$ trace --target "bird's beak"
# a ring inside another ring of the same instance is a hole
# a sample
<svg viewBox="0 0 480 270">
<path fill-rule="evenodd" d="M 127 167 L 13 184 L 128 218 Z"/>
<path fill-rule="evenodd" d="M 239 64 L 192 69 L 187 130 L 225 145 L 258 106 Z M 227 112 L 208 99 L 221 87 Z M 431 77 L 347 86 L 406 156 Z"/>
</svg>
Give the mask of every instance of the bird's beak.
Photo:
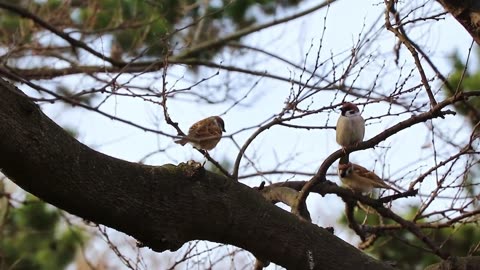
<svg viewBox="0 0 480 270">
<path fill-rule="evenodd" d="M 225 132 L 226 132 L 225 128 L 223 126 L 222 131 Z"/>
</svg>

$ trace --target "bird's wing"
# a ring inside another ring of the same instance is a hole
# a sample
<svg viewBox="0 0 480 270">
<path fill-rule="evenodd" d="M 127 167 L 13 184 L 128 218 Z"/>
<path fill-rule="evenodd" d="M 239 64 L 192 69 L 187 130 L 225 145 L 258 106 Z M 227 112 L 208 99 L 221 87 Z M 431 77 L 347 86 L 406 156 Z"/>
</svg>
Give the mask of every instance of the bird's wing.
<svg viewBox="0 0 480 270">
<path fill-rule="evenodd" d="M 216 137 L 221 136 L 222 132 L 216 123 L 209 118 L 200 121 L 192 125 L 189 130 L 188 137 L 193 140 L 211 139 Z"/>
<path fill-rule="evenodd" d="M 357 164 L 354 164 L 353 167 L 355 173 L 360 176 L 371 179 L 374 181 L 382 181 L 376 174 Z"/>
<path fill-rule="evenodd" d="M 354 164 L 354 170 L 356 174 L 364 178 L 370 182 L 373 187 L 379 188 L 383 188 L 392 189 L 398 191 L 398 190 L 392 187 L 387 184 L 377 175 L 373 172 L 368 170 L 360 165 Z"/>
<path fill-rule="evenodd" d="M 365 133 L 365 121 L 362 116 L 358 115 L 357 117 L 356 115 L 356 121 L 351 122 L 356 126 L 352 129 L 354 130 L 358 133 L 358 137 L 362 139 L 359 141 L 363 141 L 363 140 Z"/>
</svg>

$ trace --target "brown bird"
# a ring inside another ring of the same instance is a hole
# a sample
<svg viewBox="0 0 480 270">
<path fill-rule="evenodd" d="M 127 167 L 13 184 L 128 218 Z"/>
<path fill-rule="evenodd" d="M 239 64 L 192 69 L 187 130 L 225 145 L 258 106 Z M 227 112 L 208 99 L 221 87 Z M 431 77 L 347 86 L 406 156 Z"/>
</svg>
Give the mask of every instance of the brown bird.
<svg viewBox="0 0 480 270">
<path fill-rule="evenodd" d="M 402 193 L 399 190 L 387 184 L 378 176 L 374 173 L 359 165 L 349 162 L 347 163 L 340 163 L 338 167 L 338 174 L 342 182 L 348 187 L 354 191 L 362 193 L 366 192 L 370 192 L 374 188 L 382 188 L 391 189 L 399 193 Z"/>
<path fill-rule="evenodd" d="M 222 135 L 222 131 L 225 132 L 224 123 L 223 119 L 218 116 L 211 116 L 195 123 L 191 126 L 189 130 L 188 135 L 174 142 L 183 145 L 190 143 L 194 147 L 198 149 L 209 150 L 213 149 L 217 145 L 220 140 Z"/>
</svg>

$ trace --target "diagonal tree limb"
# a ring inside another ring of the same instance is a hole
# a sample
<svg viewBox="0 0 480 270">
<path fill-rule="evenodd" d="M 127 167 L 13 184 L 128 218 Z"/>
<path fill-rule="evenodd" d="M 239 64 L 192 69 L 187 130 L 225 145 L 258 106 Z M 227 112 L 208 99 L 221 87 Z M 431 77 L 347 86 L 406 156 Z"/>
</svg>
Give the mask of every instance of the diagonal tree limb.
<svg viewBox="0 0 480 270">
<path fill-rule="evenodd" d="M 176 250 L 188 241 L 199 239 L 235 245 L 289 269 L 392 269 L 388 265 L 378 262 L 322 228 L 304 221 L 266 201 L 259 192 L 242 184 L 204 170 L 194 164 L 151 166 L 128 162 L 99 153 L 78 142 L 41 112 L 24 94 L 0 78 L 0 167 L 3 173 L 20 186 L 43 200 L 78 216 L 96 223 L 103 224 L 132 236 L 144 245 L 157 251 Z"/>
<path fill-rule="evenodd" d="M 480 2 L 473 0 L 460 1 L 456 0 L 437 0 L 443 7 L 449 13 L 463 26 L 472 37 L 475 42 L 480 45 Z"/>
<path fill-rule="evenodd" d="M 312 191 L 323 195 L 333 193 L 338 195 L 348 203 L 352 203 L 352 200 L 356 200 L 371 207 L 382 216 L 393 220 L 412 233 L 419 239 L 439 257 L 445 259 L 450 256 L 440 248 L 436 243 L 426 236 L 414 222 L 404 219 L 389 209 L 383 206 L 383 200 L 381 199 L 377 200 L 355 193 L 348 189 L 342 188 L 328 181 L 325 181 L 313 186 Z M 273 186 L 286 186 L 298 190 L 303 190 L 305 186 L 311 182 L 297 181 L 276 184 L 271 185 Z M 355 224 L 350 224 L 355 232 L 364 240 L 365 235 L 363 233 L 361 228 L 355 226 Z M 415 192 L 406 191 L 404 197 L 415 195 L 417 193 Z M 347 215 L 352 215 L 349 219 L 353 219 L 353 212 L 349 213 L 347 211 Z M 353 211 L 353 209 L 346 209 L 349 211 Z"/>
</svg>

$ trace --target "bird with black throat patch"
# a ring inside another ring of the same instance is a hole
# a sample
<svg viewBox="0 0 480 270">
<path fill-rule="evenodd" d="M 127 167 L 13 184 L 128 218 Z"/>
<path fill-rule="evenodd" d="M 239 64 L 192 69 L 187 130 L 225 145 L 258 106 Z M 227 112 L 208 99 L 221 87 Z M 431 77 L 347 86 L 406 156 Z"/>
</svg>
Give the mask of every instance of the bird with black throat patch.
<svg viewBox="0 0 480 270">
<path fill-rule="evenodd" d="M 358 107 L 354 104 L 349 102 L 343 102 L 341 109 L 341 114 L 338 119 L 336 127 L 336 140 L 339 145 L 344 149 L 349 146 L 357 145 L 358 143 L 362 142 L 364 137 L 365 131 L 365 122 L 359 111 Z"/>
<path fill-rule="evenodd" d="M 218 144 L 222 136 L 222 132 L 225 132 L 225 126 L 224 122 L 222 118 L 218 116 L 212 116 L 201 120 L 195 123 L 190 127 L 187 135 L 180 139 L 174 142 L 183 146 L 188 143 L 197 149 L 206 150 L 206 151 L 211 150 Z"/>
</svg>

